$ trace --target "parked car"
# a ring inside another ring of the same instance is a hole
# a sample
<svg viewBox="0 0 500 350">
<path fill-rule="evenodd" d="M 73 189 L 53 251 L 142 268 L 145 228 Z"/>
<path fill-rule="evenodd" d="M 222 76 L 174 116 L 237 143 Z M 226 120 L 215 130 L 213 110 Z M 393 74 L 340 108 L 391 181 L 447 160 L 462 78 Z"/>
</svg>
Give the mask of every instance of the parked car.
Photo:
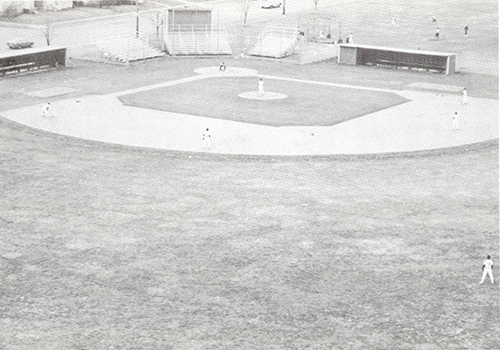
<svg viewBox="0 0 500 350">
<path fill-rule="evenodd" d="M 280 2 L 273 1 L 269 3 L 262 6 L 263 9 L 272 9 L 281 7 L 281 2 Z"/>
<path fill-rule="evenodd" d="M 7 44 L 10 49 L 18 49 L 29 48 L 33 46 L 34 42 L 30 40 L 23 38 L 14 38 L 7 42 Z"/>
</svg>

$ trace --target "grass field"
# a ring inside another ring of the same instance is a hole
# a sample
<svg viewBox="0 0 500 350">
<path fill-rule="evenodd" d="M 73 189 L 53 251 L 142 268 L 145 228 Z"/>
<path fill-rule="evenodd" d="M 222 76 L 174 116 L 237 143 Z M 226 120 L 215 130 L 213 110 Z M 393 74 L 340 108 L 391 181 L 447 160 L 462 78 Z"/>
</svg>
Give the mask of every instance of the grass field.
<svg viewBox="0 0 500 350">
<path fill-rule="evenodd" d="M 256 349 L 495 350 L 500 348 L 499 281 L 499 140 L 456 148 L 413 153 L 359 156 L 285 157 L 230 156 L 153 150 L 109 145 L 36 131 L 0 118 L 0 350 L 63 349 L 229 349 Z M 58 99 L 116 92 L 191 76 L 195 68 L 216 66 L 219 59 L 181 60 L 167 58 L 123 67 L 74 62 L 70 68 L 0 80 L 0 111 L 46 101 L 28 96 L 27 92 L 62 86 L 79 90 Z M 399 90 L 414 82 L 467 86 L 471 97 L 498 98 L 498 76 L 463 73 L 448 76 L 373 68 L 336 66 L 331 62 L 305 66 L 270 60 L 229 60 L 228 65 L 252 68 L 262 74 Z M 486 5 L 458 1 L 453 11 L 444 9 L 449 0 L 412 7 L 423 18 L 435 12 L 441 19 L 469 12 L 485 27 L 499 24 Z M 374 12 L 383 2 L 371 0 L 340 9 L 367 29 L 386 15 Z M 254 81 L 236 79 L 216 90 L 213 102 L 198 85 L 184 85 L 202 95 L 202 102 L 220 111 L 220 95 L 242 89 L 255 90 Z M 179 103 L 190 93 L 180 89 L 163 101 L 165 90 L 139 96 L 150 104 Z M 483 44 L 456 47 L 473 51 L 471 57 L 490 57 L 497 33 L 486 32 Z M 496 284 L 479 285 L 481 265 L 487 254 L 492 254 Z M 389 2 L 399 21 L 405 13 L 403 3 Z M 278 82 L 276 88 L 296 97 L 300 91 Z M 301 118 L 307 118 L 308 107 L 294 106 Z M 234 98 L 230 109 L 243 102 Z M 314 97 L 315 92 L 305 88 L 304 93 Z M 356 31 L 356 39 L 368 34 Z M 320 6 L 333 3 L 319 0 Z"/>
<path fill-rule="evenodd" d="M 374 157 L 275 158 L 213 157 L 115 147 L 34 132 L 6 122 L 1 122 L 2 180 L 1 290 L 2 330 L 0 342 L 6 349 L 266 349 L 498 349 L 498 285 L 479 285 L 480 267 L 486 253 L 498 261 L 498 143 L 419 154 Z"/>
<path fill-rule="evenodd" d="M 0 291 L 1 324 L 0 345 L 7 349 L 369 349 L 498 349 L 498 284 L 479 285 L 481 263 L 488 253 L 498 263 L 498 141 L 454 149 L 399 155 L 308 157 L 238 157 L 155 151 L 113 146 L 42 133 L 2 120 L 0 126 L 1 178 Z M 216 60 L 188 61 L 162 61 L 137 64 L 129 69 L 82 64 L 72 69 L 2 80 L 0 88 L 3 109 L 38 101 L 22 93 L 55 86 L 80 86 L 74 96 L 118 91 L 191 75 L 194 67 L 216 65 Z M 421 74 L 374 69 L 341 69 L 326 63 L 293 70 L 282 64 L 255 61 L 237 62 L 266 73 L 299 77 L 315 75 L 319 79 L 370 84 L 381 87 L 403 87 L 413 81 L 486 84 L 473 92 L 487 96 L 497 89 L 484 76 Z"/>
<path fill-rule="evenodd" d="M 211 78 L 133 94 L 119 97 L 124 104 L 140 107 L 236 121 L 275 126 L 292 126 L 313 125 L 329 126 L 370 113 L 403 103 L 408 100 L 396 94 L 389 93 L 354 89 L 346 94 L 344 88 L 319 86 L 311 84 L 266 79 L 265 91 L 282 93 L 287 94 L 288 98 L 271 101 L 265 101 L 244 99 L 238 96 L 239 93 L 257 91 L 257 77 L 249 78 Z"/>
</svg>

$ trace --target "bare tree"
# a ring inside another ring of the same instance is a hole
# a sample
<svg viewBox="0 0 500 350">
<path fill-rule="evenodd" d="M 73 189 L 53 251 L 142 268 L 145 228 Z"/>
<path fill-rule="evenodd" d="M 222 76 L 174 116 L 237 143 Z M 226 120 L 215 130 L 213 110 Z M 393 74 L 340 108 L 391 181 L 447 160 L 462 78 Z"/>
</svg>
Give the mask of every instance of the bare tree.
<svg viewBox="0 0 500 350">
<path fill-rule="evenodd" d="M 315 5 L 315 12 L 317 12 L 317 5 L 319 0 L 313 0 Z"/>
<path fill-rule="evenodd" d="M 150 13 L 149 18 L 155 28 L 157 37 L 159 36 L 160 28 L 164 25 L 163 20 L 161 17 L 161 13 L 159 12 L 155 12 L 157 13 Z"/>
<path fill-rule="evenodd" d="M 250 4 L 249 0 L 244 0 L 243 5 L 242 3 L 242 7 L 244 14 L 244 24 L 245 26 L 247 22 L 247 18 L 250 7 Z"/>
<path fill-rule="evenodd" d="M 41 28 L 42 33 L 46 40 L 47 46 L 50 46 L 52 40 L 54 35 L 54 28 L 52 24 L 47 22 L 43 28 Z"/>
</svg>

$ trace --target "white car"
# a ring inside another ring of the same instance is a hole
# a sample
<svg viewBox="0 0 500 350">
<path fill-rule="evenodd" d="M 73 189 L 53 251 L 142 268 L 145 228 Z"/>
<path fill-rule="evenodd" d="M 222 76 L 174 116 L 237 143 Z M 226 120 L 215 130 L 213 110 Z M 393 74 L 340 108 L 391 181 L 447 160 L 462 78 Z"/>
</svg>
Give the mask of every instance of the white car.
<svg viewBox="0 0 500 350">
<path fill-rule="evenodd" d="M 269 9 L 280 8 L 281 6 L 281 2 L 277 1 L 271 1 L 267 2 L 263 5 L 262 6 L 263 9 Z"/>
</svg>

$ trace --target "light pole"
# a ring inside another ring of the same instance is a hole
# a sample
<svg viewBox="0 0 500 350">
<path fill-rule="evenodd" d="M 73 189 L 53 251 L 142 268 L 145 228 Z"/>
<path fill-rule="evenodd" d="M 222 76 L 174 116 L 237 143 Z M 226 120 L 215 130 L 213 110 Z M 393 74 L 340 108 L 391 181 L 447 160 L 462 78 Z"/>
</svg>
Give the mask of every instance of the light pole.
<svg viewBox="0 0 500 350">
<path fill-rule="evenodd" d="M 139 4 L 138 2 L 139 0 L 134 1 L 136 2 L 136 37 L 140 36 L 139 35 Z"/>
<path fill-rule="evenodd" d="M 285 15 L 285 12 L 286 0 L 283 0 L 283 13 L 281 14 Z"/>
</svg>

